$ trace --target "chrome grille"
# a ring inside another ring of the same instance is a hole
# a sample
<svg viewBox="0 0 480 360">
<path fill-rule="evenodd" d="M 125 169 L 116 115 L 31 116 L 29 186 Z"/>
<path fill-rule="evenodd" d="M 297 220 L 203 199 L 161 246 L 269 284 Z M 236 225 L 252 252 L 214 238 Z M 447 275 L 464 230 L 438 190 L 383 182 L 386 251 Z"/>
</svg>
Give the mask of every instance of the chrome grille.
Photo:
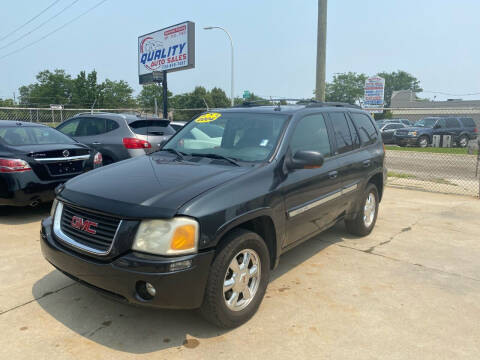
<svg viewBox="0 0 480 360">
<path fill-rule="evenodd" d="M 57 234 L 60 239 L 68 244 L 81 250 L 99 255 L 105 255 L 109 253 L 111 248 L 118 228 L 122 220 L 110 216 L 81 209 L 65 204 L 59 203 L 56 213 L 54 226 Z M 76 222 L 72 221 L 73 216 L 86 221 L 94 222 L 96 226 L 92 228 L 96 233 L 90 233 L 72 225 Z"/>
</svg>

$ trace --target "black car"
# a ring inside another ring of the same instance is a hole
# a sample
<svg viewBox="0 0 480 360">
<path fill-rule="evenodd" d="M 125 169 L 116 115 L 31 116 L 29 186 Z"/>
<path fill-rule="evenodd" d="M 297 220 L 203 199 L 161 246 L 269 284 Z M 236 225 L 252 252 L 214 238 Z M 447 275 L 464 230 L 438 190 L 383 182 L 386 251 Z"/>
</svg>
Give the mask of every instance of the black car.
<svg viewBox="0 0 480 360">
<path fill-rule="evenodd" d="M 271 271 L 277 267 L 281 254 L 339 222 L 344 221 L 349 232 L 361 236 L 369 234 L 375 225 L 385 180 L 384 151 L 379 131 L 368 114 L 354 106 L 323 103 L 313 103 L 305 105 L 268 106 L 247 106 L 218 110 L 200 115 L 188 123 L 166 143 L 161 151 L 98 169 L 70 180 L 59 191 L 50 216 L 43 221 L 41 228 L 41 246 L 44 257 L 67 276 L 121 301 L 156 307 L 192 309 L 199 308 L 206 319 L 221 327 L 234 327 L 244 322 L 255 313 L 264 296 Z M 210 123 L 222 128 L 222 137 L 198 138 L 192 135 Z"/>
<path fill-rule="evenodd" d="M 102 161 L 101 154 L 91 152 L 88 147 L 77 142 L 54 129 L 43 125 L 21 122 L 0 120 L 0 205 L 21 206 L 35 206 L 42 202 L 52 201 L 55 197 L 54 188 L 58 185 L 77 175 L 101 165 Z"/>
<path fill-rule="evenodd" d="M 102 153 L 104 166 L 119 161 L 152 152 L 158 150 L 161 143 L 167 139 L 176 132 L 169 124 L 169 120 L 147 117 L 143 117 L 133 114 L 123 114 L 99 112 L 100 113 L 84 113 L 78 114 L 59 125 L 56 129 L 67 135 L 97 151 Z"/>
<path fill-rule="evenodd" d="M 385 124 L 380 128 L 382 139 L 385 145 L 386 144 L 393 144 L 395 143 L 394 134 L 396 130 L 401 129 L 407 127 L 402 123 L 390 123 L 390 122 Z"/>
</svg>

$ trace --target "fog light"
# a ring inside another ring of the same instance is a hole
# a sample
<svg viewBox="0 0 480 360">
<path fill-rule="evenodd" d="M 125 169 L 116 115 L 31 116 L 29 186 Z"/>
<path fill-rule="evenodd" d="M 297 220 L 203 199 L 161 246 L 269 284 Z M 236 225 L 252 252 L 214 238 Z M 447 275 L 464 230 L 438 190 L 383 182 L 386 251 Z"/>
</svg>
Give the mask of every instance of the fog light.
<svg viewBox="0 0 480 360">
<path fill-rule="evenodd" d="M 192 263 L 192 260 L 183 260 L 185 261 L 181 261 L 175 262 L 170 264 L 169 269 L 171 271 L 177 271 L 186 269 L 191 267 Z"/>
<path fill-rule="evenodd" d="M 156 290 L 153 285 L 147 282 L 145 284 L 145 288 L 147 292 L 147 293 L 153 297 L 156 295 Z"/>
</svg>

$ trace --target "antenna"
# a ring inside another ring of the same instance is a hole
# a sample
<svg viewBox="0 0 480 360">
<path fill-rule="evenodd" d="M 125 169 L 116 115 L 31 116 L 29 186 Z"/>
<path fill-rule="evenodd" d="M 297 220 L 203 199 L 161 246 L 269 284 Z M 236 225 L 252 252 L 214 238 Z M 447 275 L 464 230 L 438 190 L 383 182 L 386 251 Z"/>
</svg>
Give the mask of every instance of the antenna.
<svg viewBox="0 0 480 360">
<path fill-rule="evenodd" d="M 204 97 L 202 98 L 206 107 L 206 110 L 209 111 L 209 107 L 207 102 L 206 101 Z"/>
<path fill-rule="evenodd" d="M 90 114 L 93 115 L 93 110 L 97 100 L 97 98 L 96 96 L 94 102 L 91 107 L 91 111 Z"/>
</svg>

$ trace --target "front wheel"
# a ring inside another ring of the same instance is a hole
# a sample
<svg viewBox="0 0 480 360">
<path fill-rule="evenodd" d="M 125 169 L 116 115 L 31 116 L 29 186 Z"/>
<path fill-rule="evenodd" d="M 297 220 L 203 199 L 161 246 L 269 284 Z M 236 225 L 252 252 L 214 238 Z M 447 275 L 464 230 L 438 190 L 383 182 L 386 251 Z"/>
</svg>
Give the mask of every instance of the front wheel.
<svg viewBox="0 0 480 360">
<path fill-rule="evenodd" d="M 458 143 L 459 147 L 464 148 L 468 145 L 468 141 L 469 141 L 468 137 L 465 135 L 463 135 L 459 138 Z"/>
<path fill-rule="evenodd" d="M 428 145 L 428 137 L 426 136 L 421 136 L 419 139 L 418 144 L 419 142 L 419 147 L 424 148 L 426 148 Z"/>
<path fill-rule="evenodd" d="M 204 298 L 200 311 L 205 319 L 221 328 L 231 328 L 241 325 L 254 315 L 263 299 L 268 284 L 270 267 L 270 258 L 268 249 L 265 242 L 258 234 L 242 229 L 236 229 L 228 235 L 223 244 L 211 267 Z"/>
<path fill-rule="evenodd" d="M 369 234 L 373 229 L 375 225 L 377 217 L 378 212 L 379 198 L 377 187 L 373 184 L 369 183 L 366 189 L 365 193 L 361 199 L 362 202 L 360 211 L 357 213 L 355 218 L 351 220 L 345 220 L 346 227 L 348 232 L 355 235 L 360 236 L 365 236 Z"/>
</svg>

